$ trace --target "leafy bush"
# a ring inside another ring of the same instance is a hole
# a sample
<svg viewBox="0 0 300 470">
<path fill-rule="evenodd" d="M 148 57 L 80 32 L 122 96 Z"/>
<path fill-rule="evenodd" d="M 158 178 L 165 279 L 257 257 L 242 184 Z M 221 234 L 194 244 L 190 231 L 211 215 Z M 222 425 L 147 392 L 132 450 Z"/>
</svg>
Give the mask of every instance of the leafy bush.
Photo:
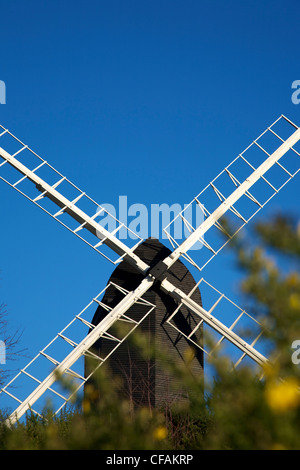
<svg viewBox="0 0 300 470">
<path fill-rule="evenodd" d="M 201 449 L 263 450 L 268 449 L 299 449 L 300 421 L 300 366 L 291 360 L 293 341 L 300 339 L 300 278 L 299 273 L 300 240 L 298 226 L 295 221 L 281 217 L 266 225 L 258 225 L 254 235 L 259 236 L 260 246 L 252 245 L 249 239 L 238 240 L 232 248 L 245 275 L 241 287 L 253 314 L 258 315 L 268 329 L 269 352 L 273 365 L 265 367 L 263 381 L 259 378 L 258 373 L 248 366 L 241 366 L 231 373 L 229 359 L 221 353 L 211 363 L 215 379 L 204 388 L 203 377 L 192 378 L 186 367 L 172 362 L 160 344 L 156 351 L 168 373 L 175 374 L 190 392 L 190 400 L 169 405 L 165 409 L 133 408 L 129 402 L 120 398 L 118 391 L 120 384 L 110 376 L 108 369 L 100 368 L 97 379 L 97 393 L 102 399 L 95 399 L 95 388 L 89 388 L 84 403 L 77 403 L 54 418 L 48 410 L 41 419 L 32 415 L 12 428 L 6 427 L 3 415 L 0 421 L 0 449 L 101 449 L 106 450 L 141 449 L 174 449 L 178 450 Z M 145 344 L 142 336 L 135 334 L 130 337 L 135 346 L 143 350 Z"/>
</svg>

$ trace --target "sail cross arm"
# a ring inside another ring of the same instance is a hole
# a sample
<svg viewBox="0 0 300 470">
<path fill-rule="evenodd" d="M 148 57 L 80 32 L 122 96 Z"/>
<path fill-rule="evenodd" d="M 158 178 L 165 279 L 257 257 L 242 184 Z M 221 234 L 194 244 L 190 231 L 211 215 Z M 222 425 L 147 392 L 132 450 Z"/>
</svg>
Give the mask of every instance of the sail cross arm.
<svg viewBox="0 0 300 470">
<path fill-rule="evenodd" d="M 164 261 L 165 264 L 169 269 L 179 257 L 187 252 L 198 240 L 202 238 L 209 229 L 245 194 L 246 194 L 253 185 L 275 164 L 279 161 L 281 157 L 293 147 L 300 139 L 300 128 L 298 128 L 292 135 L 255 170 L 232 192 L 230 196 L 225 199 L 214 212 L 213 212 L 167 257 Z"/>
<path fill-rule="evenodd" d="M 140 272 L 144 273 L 148 270 L 149 266 L 145 263 L 137 256 L 133 252 L 128 246 L 94 220 L 94 217 L 89 216 L 72 201 L 65 197 L 56 189 L 57 185 L 52 186 L 45 181 L 33 171 L 28 168 L 16 158 L 0 147 L 0 156 L 8 163 L 22 174 L 37 187 L 43 197 L 47 197 L 61 209 L 62 209 L 81 225 L 84 225 L 85 228 L 98 238 L 99 238 L 110 248 L 122 257 L 126 257 L 127 261 L 135 266 Z"/>
</svg>

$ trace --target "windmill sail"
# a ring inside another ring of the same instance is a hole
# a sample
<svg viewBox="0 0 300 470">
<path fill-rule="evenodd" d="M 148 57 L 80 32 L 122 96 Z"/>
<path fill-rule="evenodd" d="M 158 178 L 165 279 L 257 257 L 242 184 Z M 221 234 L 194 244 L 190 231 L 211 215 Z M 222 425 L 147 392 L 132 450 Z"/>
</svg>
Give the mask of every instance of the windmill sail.
<svg viewBox="0 0 300 470">
<path fill-rule="evenodd" d="M 165 227 L 164 231 L 174 250 L 173 255 L 165 262 L 168 266 L 176 259 L 181 256 L 197 269 L 201 271 L 244 226 L 300 171 L 300 149 L 294 148 L 300 138 L 300 129 L 283 115 L 271 125 L 240 154 L 212 181 Z M 172 234 L 173 228 L 178 218 L 182 219 L 190 235 L 180 246 Z M 188 216 L 192 206 L 197 206 L 203 212 L 204 220 L 200 226 L 193 227 Z M 231 221 L 234 230 L 229 232 L 228 226 L 221 221 L 224 214 L 232 216 Z M 198 257 L 192 256 L 190 250 L 198 241 L 202 246 Z"/>
<path fill-rule="evenodd" d="M 7 424 L 13 424 L 23 416 L 29 410 L 39 415 L 39 411 L 35 410 L 34 405 L 42 397 L 60 398 L 60 401 L 56 413 L 71 400 L 74 395 L 80 390 L 90 377 L 126 339 L 129 334 L 148 316 L 155 306 L 143 299 L 143 295 L 153 281 L 146 277 L 138 288 L 130 292 L 123 288 L 111 283 L 92 300 L 44 349 L 0 391 L 10 397 L 18 406 L 10 416 Z M 102 301 L 103 293 L 113 287 L 119 291 L 121 299 L 117 306 L 113 309 Z M 94 354 L 90 350 L 94 343 L 101 338 L 110 340 L 112 346 L 109 351 L 101 357 Z M 94 310 L 96 305 L 100 305 L 107 310 L 107 315 L 97 326 L 93 325 L 87 317 Z M 93 359 L 94 368 L 90 372 L 89 377 L 83 377 L 80 366 L 78 370 L 78 362 L 82 356 L 87 356 Z M 55 388 L 55 383 L 59 382 L 62 377 L 72 378 L 72 386 L 67 396 L 63 395 L 66 391 Z M 110 333 L 110 328 L 118 322 L 125 322 L 128 328 L 118 337 Z M 131 309 L 137 302 L 140 307 L 140 318 L 132 318 Z M 21 397 L 17 396 L 15 391 L 20 383 L 22 384 Z M 25 378 L 27 382 L 26 387 L 24 383 Z M 24 398 L 24 392 L 28 394 Z"/>
<path fill-rule="evenodd" d="M 224 347 L 227 354 L 231 359 L 233 367 L 236 367 L 245 359 L 262 367 L 270 362 L 268 358 L 264 356 L 265 340 L 264 334 L 265 332 L 263 325 L 256 319 L 205 280 L 201 278 L 196 287 L 200 289 L 203 296 L 207 299 L 205 308 L 192 300 L 191 295 L 193 291 L 188 295 L 170 285 L 169 281 L 163 281 L 162 286 L 172 297 L 178 301 L 178 307 L 168 316 L 167 323 L 188 339 L 194 346 L 201 349 L 208 356 L 213 356 L 215 352 L 219 351 L 220 346 Z M 188 333 L 179 328 L 176 322 L 176 318 L 183 305 L 189 309 L 197 320 L 192 331 Z M 209 347 L 205 348 L 205 341 L 202 345 L 194 341 L 193 337 L 198 330 L 206 325 L 206 332 L 209 332 Z"/>
<path fill-rule="evenodd" d="M 2 126 L 0 126 L 0 156 L 2 160 L 0 164 L 0 179 L 24 196 L 43 210 L 112 263 L 117 264 L 125 257 L 143 272 L 148 268 L 133 255 L 133 249 L 140 244 L 143 240 L 128 227 L 102 206 L 98 204 L 41 157 Z M 129 238 L 135 240 L 135 245 L 130 248 L 121 241 L 117 236 L 120 231 L 125 231 Z M 114 227 L 111 232 L 105 229 L 96 219 L 101 216 L 105 216 L 109 226 Z M 114 251 L 119 256 L 111 258 Z"/>
<path fill-rule="evenodd" d="M 69 182 L 78 192 L 74 199 L 63 196 L 60 190 L 65 179 L 59 174 L 61 178 L 52 184 L 44 180 L 37 174 L 40 169 L 47 166 L 47 162 L 39 158 L 41 163 L 29 170 L 17 157 L 29 149 L 23 143 L 18 150 L 9 152 L 0 147 L 0 155 L 3 159 L 0 169 L 7 165 L 23 175 L 16 180 L 2 179 L 35 203 L 42 199 L 46 198 L 56 205 L 56 212 L 46 211 L 56 219 L 63 214 L 69 214 L 77 224 L 74 229 L 66 225 L 75 234 L 84 228 L 100 239 L 93 247 L 97 249 L 99 244 L 105 244 L 115 251 L 121 259 L 137 269 L 142 276 L 139 285 L 125 294 L 124 298 L 93 328 L 91 333 L 78 342 L 66 336 L 64 331 L 58 336 L 74 349 L 59 361 L 43 350 L 40 355 L 49 360 L 55 365 L 55 369 L 42 380 L 38 379 L 25 368 L 20 372 L 34 379 L 38 385 L 25 399 L 16 398 L 20 405 L 10 417 L 13 422 L 21 416 L 48 390 L 52 391 L 53 384 L 57 379 L 57 373 L 69 373 L 79 379 L 79 374 L 71 368 L 74 363 L 89 351 L 92 345 L 103 336 L 119 344 L 120 340 L 109 333 L 109 329 L 119 320 L 128 321 L 134 328 L 140 324 L 144 318 L 137 322 L 126 312 L 137 302 L 143 302 L 143 297 L 155 284 L 160 286 L 161 290 L 177 302 L 178 307 L 166 320 L 169 326 L 177 330 L 179 334 L 193 342 L 193 335 L 205 324 L 217 335 L 214 348 L 226 342 L 241 352 L 241 356 L 235 361 L 238 366 L 244 358 L 249 358 L 261 366 L 268 360 L 257 347 L 262 334 L 260 330 L 255 337 L 248 341 L 235 329 L 242 318 L 260 325 L 221 293 L 209 309 L 192 300 L 192 295 L 197 285 L 193 287 L 190 293 L 185 292 L 168 278 L 168 272 L 181 256 L 189 261 L 200 270 L 204 268 L 193 262 L 188 252 L 198 240 L 202 241 L 213 227 L 226 234 L 226 228 L 221 225 L 220 220 L 227 211 L 233 213 L 244 225 L 255 215 L 245 215 L 237 205 L 243 197 L 260 209 L 299 171 L 299 152 L 294 148 L 300 137 L 300 129 L 286 118 L 282 116 L 257 139 L 202 192 L 194 199 L 195 203 L 201 205 L 206 216 L 203 223 L 194 228 L 184 218 L 184 214 L 179 215 L 190 228 L 190 235 L 179 245 L 170 235 L 170 239 L 174 246 L 174 251 L 163 259 L 158 259 L 156 263 L 150 265 L 135 253 L 138 247 L 129 248 L 116 238 L 115 234 L 101 229 L 91 216 L 78 206 L 79 201 L 84 200 L 85 194 Z M 176 315 L 183 304 L 197 319 L 192 330 L 187 333 L 181 328 L 176 320 Z M 231 310 L 238 308 L 238 313 L 233 315 L 232 323 L 226 324 L 226 315 L 217 316 L 217 308 L 226 300 Z M 264 160 L 256 162 L 257 167 L 246 159 L 245 152 L 255 147 L 264 153 Z M 257 183 L 262 182 L 272 189 L 271 195 L 265 201 L 261 201 L 254 190 Z M 286 180 L 277 186 L 269 180 L 269 172 L 276 166 L 286 175 Z M 212 211 L 203 204 L 203 195 L 207 189 L 212 189 L 218 200 Z M 284 138 L 274 130 L 277 123 L 283 119 L 294 131 Z M 277 140 L 271 151 L 262 146 L 261 140 L 270 132 Z M 38 196 L 34 196 L 20 189 L 21 184 L 26 182 L 37 186 L 39 192 Z M 233 171 L 233 165 L 240 160 L 246 164 L 247 171 L 242 178 Z M 297 157 L 296 168 L 291 169 L 283 162 L 284 156 L 291 154 Z M 227 193 L 217 183 L 221 177 L 227 176 L 233 185 Z M 205 239 L 205 246 L 216 255 L 222 247 L 216 250 Z M 194 345 L 206 352 L 202 344 L 194 341 Z M 9 394 L 9 383 L 1 392 Z M 0 138 L 9 133 L 4 128 Z M 148 302 L 150 308 L 146 315 L 155 307 Z M 100 356 L 99 365 L 104 362 Z M 89 320 L 86 326 L 92 326 Z M 18 143 L 19 140 L 10 134 Z"/>
</svg>

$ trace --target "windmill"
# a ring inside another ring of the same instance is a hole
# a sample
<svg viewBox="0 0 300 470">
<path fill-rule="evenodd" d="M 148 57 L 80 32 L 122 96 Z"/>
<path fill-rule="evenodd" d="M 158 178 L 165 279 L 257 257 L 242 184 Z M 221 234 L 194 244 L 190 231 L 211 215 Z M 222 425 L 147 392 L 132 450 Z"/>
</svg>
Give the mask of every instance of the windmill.
<svg viewBox="0 0 300 470">
<path fill-rule="evenodd" d="M 121 230 L 131 230 L 115 218 L 115 230 L 108 231 L 95 220 L 100 213 L 114 217 L 1 125 L 0 136 L 0 178 L 47 213 L 95 250 L 116 265 L 129 267 L 136 275 L 137 283 L 130 286 L 115 282 L 116 278 L 112 277 L 106 286 L 45 348 L 0 391 L 11 398 L 16 405 L 7 422 L 13 424 L 29 411 L 39 414 L 35 407 L 39 400 L 49 393 L 55 395 L 61 402 L 57 408 L 56 413 L 91 379 L 94 373 L 108 358 L 112 359 L 131 333 L 153 315 L 156 307 L 148 293 L 154 290 L 163 294 L 176 308 L 164 320 L 165 325 L 200 350 L 200 363 L 202 354 L 211 354 L 218 344 L 226 344 L 234 351 L 235 367 L 247 359 L 262 367 L 268 360 L 258 346 L 262 335 L 259 322 L 201 277 L 197 283 L 193 281 L 189 292 L 179 283 L 174 283 L 174 270 L 182 260 L 202 276 L 202 270 L 222 249 L 299 171 L 299 151 L 295 146 L 300 139 L 300 129 L 283 114 L 241 153 L 182 210 L 164 230 L 172 248 L 167 252 L 159 250 L 162 255 L 149 259 L 141 256 L 146 243 L 154 244 L 149 240 L 144 241 L 136 235 L 136 244 L 130 247 L 117 237 Z M 66 397 L 57 387 L 58 378 L 65 375 L 73 378 L 75 386 Z M 188 231 L 188 235 L 181 244 L 177 241 L 172 228 L 180 217 Z M 187 214 L 192 205 L 201 208 L 205 221 L 194 227 Z M 249 342 L 237 329 L 241 322 L 255 325 L 255 335 Z M 93 359 L 95 366 L 84 375 L 77 367 L 78 362 L 85 356 Z M 214 346 L 207 350 L 201 334 L 203 326 L 213 333 L 215 341 Z M 234 217 L 235 229 L 231 234 L 222 222 L 222 217 L 229 212 Z M 112 334 L 111 328 L 120 323 L 127 325 L 126 332 L 121 338 Z M 193 319 L 188 329 L 177 319 L 183 311 L 187 312 L 184 325 L 188 316 Z M 21 397 L 15 395 L 20 388 L 14 386 L 19 379 L 30 382 L 30 387 L 21 387 Z M 209 291 L 210 306 L 205 299 L 203 307 L 197 292 L 198 288 L 203 293 Z M 201 241 L 200 263 L 191 251 L 192 247 Z M 92 348 L 100 342 L 110 342 L 110 348 L 96 351 Z M 39 361 L 48 365 L 40 378 L 36 365 Z M 91 321 L 92 316 L 98 308 L 99 317 Z M 84 327 L 79 334 L 76 326 Z M 69 350 L 60 349 L 61 343 Z M 114 252 L 118 258 L 110 257 Z M 59 350 L 60 356 L 54 354 Z"/>
</svg>

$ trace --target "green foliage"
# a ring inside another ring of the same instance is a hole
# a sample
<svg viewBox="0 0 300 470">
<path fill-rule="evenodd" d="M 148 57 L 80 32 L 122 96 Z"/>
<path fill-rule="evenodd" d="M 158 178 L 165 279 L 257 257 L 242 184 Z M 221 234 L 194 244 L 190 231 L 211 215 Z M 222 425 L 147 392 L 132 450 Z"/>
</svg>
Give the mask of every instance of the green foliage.
<svg viewBox="0 0 300 470">
<path fill-rule="evenodd" d="M 120 398 L 118 391 L 120 384 L 109 375 L 109 371 L 101 367 L 98 373 L 96 388 L 90 387 L 83 402 L 78 401 L 72 408 L 53 418 L 48 410 L 43 418 L 27 417 L 26 421 L 10 428 L 4 424 L 4 415 L 0 421 L 0 449 L 104 449 L 108 450 L 139 449 L 174 449 L 178 450 L 199 449 L 265 450 L 270 449 L 299 449 L 300 421 L 300 365 L 292 363 L 292 342 L 300 338 L 300 278 L 299 274 L 300 240 L 297 223 L 291 218 L 278 217 L 266 225 L 257 224 L 254 235 L 237 241 L 232 245 L 239 266 L 244 274 L 241 287 L 253 315 L 263 322 L 268 332 L 267 344 L 273 366 L 265 367 L 263 381 L 259 377 L 259 371 L 247 366 L 239 366 L 234 372 L 230 372 L 230 360 L 221 353 L 210 364 L 214 372 L 214 380 L 204 386 L 203 377 L 193 378 L 184 364 L 172 363 L 161 344 L 154 350 L 166 372 L 176 376 L 176 383 L 184 384 L 190 391 L 190 399 L 169 405 L 160 410 L 138 407 L 134 409 L 127 400 Z M 145 350 L 147 341 L 140 335 L 134 334 L 129 337 L 135 347 Z M 259 246 L 252 242 L 259 236 Z M 191 351 L 187 351 L 187 362 Z"/>
<path fill-rule="evenodd" d="M 32 413 L 27 416 L 24 423 L 18 423 L 14 428 L 10 428 L 4 423 L 3 418 L 0 427 L 0 449 L 67 449 L 71 450 L 80 449 L 104 449 L 114 450 L 162 448 L 166 443 L 167 434 L 164 417 L 161 413 L 144 408 L 140 408 L 133 414 L 128 402 L 120 399 L 117 393 L 118 386 L 104 369 L 98 373 L 97 382 L 97 392 L 92 388 L 87 391 L 87 397 L 79 409 L 75 406 L 61 413 L 55 417 L 49 408 L 41 418 Z M 100 394 L 101 400 L 94 400 L 94 396 Z"/>
</svg>

